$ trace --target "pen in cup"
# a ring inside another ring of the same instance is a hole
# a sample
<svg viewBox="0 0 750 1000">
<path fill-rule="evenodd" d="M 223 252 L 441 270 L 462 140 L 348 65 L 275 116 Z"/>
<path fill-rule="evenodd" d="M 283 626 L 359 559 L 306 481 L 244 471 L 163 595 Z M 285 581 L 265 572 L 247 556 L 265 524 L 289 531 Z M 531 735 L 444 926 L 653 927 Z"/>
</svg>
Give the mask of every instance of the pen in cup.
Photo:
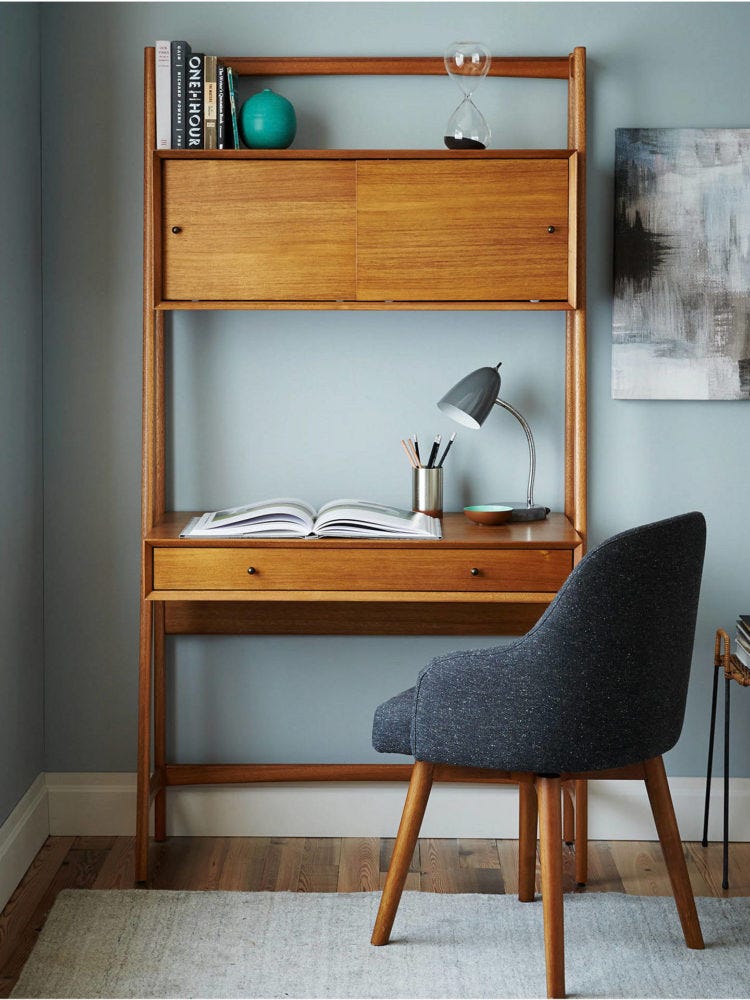
<svg viewBox="0 0 750 1000">
<path fill-rule="evenodd" d="M 442 468 L 444 462 L 456 436 L 456 432 L 453 432 L 446 446 L 442 456 L 438 462 L 436 468 Z"/>
</svg>

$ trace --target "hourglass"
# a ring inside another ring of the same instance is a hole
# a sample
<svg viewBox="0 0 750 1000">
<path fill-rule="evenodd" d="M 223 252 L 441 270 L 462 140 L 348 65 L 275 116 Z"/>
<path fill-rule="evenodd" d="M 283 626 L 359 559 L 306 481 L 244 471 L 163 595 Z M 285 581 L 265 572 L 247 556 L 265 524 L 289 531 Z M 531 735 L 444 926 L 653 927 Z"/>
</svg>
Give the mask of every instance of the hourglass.
<svg viewBox="0 0 750 1000">
<path fill-rule="evenodd" d="M 450 149 L 484 149 L 488 146 L 491 134 L 490 129 L 481 113 L 472 101 L 472 95 L 481 81 L 488 73 L 491 63 L 491 54 L 485 46 L 477 42 L 454 42 L 446 50 L 444 60 L 448 75 L 455 81 L 463 93 L 464 98 L 448 120 L 444 137 L 445 145 Z"/>
</svg>

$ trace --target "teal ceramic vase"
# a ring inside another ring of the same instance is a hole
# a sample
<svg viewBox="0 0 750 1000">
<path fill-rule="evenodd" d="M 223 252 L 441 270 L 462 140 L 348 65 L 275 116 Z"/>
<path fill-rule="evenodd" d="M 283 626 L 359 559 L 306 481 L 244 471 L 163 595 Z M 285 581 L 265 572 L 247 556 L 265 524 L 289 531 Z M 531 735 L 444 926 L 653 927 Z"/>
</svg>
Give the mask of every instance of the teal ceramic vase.
<svg viewBox="0 0 750 1000">
<path fill-rule="evenodd" d="M 244 102 L 240 111 L 240 128 L 244 142 L 250 149 L 280 149 L 289 147 L 293 141 L 296 133 L 296 117 L 293 105 L 289 100 L 269 89 L 264 89 Z"/>
</svg>

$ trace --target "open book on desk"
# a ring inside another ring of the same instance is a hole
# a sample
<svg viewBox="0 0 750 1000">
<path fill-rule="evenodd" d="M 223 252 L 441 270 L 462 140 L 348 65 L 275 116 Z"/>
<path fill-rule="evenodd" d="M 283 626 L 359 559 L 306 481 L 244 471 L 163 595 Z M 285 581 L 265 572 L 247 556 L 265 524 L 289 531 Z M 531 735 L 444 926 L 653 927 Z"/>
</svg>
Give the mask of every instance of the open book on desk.
<svg viewBox="0 0 750 1000">
<path fill-rule="evenodd" d="M 425 514 L 358 500 L 333 500 L 316 511 L 303 500 L 280 498 L 207 513 L 190 521 L 179 537 L 222 538 L 309 537 L 437 539 L 442 537 L 440 519 Z"/>
</svg>

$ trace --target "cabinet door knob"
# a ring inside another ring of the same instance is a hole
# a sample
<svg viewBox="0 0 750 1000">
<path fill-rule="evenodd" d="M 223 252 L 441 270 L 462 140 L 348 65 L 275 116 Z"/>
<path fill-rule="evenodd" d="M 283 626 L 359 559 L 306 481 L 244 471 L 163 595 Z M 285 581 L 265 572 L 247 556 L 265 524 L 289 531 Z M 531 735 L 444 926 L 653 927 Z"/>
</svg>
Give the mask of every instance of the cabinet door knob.
<svg viewBox="0 0 750 1000">
<path fill-rule="evenodd" d="M 477 576 L 480 574 L 480 570 L 478 568 L 474 567 L 470 570 L 472 576 Z"/>
<path fill-rule="evenodd" d="M 547 229 L 548 233 L 554 233 L 555 231 L 555 227 L 554 225 L 550 225 Z"/>
<path fill-rule="evenodd" d="M 173 234 L 178 234 L 182 232 L 182 227 L 178 226 L 173 226 L 171 230 Z"/>
<path fill-rule="evenodd" d="M 247 574 L 252 575 L 256 573 L 256 571 L 255 567 L 251 566 L 247 568 Z"/>
</svg>

